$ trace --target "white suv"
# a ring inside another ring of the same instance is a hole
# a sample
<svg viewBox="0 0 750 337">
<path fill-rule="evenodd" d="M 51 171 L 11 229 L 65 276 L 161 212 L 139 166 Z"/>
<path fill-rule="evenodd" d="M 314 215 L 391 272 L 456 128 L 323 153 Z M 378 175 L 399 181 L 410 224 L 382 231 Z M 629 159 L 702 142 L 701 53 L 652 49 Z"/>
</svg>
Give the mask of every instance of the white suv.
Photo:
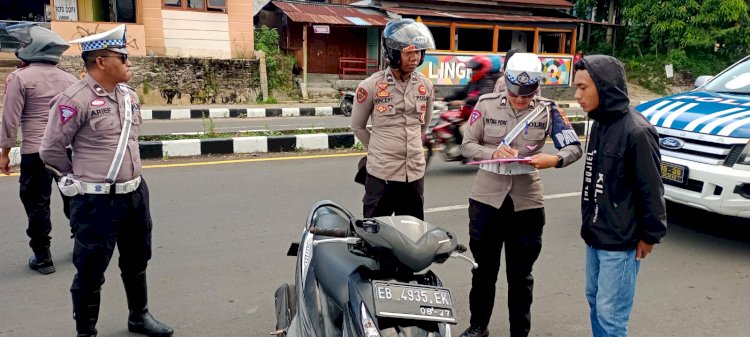
<svg viewBox="0 0 750 337">
<path fill-rule="evenodd" d="M 750 55 L 713 77 L 705 76 L 697 78 L 695 90 L 647 102 L 636 107 L 656 128 L 659 133 L 662 158 L 662 176 L 667 200 L 725 215 L 750 218 Z"/>
</svg>

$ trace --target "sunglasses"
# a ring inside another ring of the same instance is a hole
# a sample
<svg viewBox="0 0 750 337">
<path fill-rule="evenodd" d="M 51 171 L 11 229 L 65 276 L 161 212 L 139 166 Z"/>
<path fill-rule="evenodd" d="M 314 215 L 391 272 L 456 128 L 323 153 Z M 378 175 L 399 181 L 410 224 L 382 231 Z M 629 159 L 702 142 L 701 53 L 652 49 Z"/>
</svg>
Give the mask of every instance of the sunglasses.
<svg viewBox="0 0 750 337">
<path fill-rule="evenodd" d="M 127 63 L 128 58 L 128 54 L 117 54 L 119 55 L 114 55 L 98 56 L 103 58 L 110 57 L 115 57 L 120 58 L 122 63 L 125 64 Z"/>
<path fill-rule="evenodd" d="M 508 90 L 508 95 L 509 97 L 514 99 L 519 98 L 523 100 L 527 100 L 532 98 L 534 97 L 534 93 L 524 96 L 517 95 L 509 91 Z"/>
</svg>

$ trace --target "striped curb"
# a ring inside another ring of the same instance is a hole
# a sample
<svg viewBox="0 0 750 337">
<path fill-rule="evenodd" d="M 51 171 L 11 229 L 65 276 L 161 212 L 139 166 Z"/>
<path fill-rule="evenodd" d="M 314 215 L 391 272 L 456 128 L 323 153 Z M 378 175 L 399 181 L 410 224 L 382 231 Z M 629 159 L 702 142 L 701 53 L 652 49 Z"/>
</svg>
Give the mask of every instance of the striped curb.
<svg viewBox="0 0 750 337">
<path fill-rule="evenodd" d="M 319 134 L 287 135 L 283 136 L 263 136 L 207 139 L 196 139 L 165 141 L 145 141 L 139 143 L 141 158 L 145 159 L 154 158 L 196 156 L 200 155 L 215 154 L 263 153 L 276 152 L 293 152 L 301 149 L 306 150 L 323 150 L 341 148 L 349 148 L 359 143 L 352 133 L 341 133 L 327 134 L 321 133 Z"/>
<path fill-rule="evenodd" d="M 223 138 L 193 139 L 162 141 L 143 141 L 139 142 L 140 155 L 142 159 L 195 156 L 211 154 L 231 154 L 254 153 L 285 152 L 293 152 L 301 149 L 306 150 L 323 150 L 341 148 L 350 148 L 356 144 L 361 144 L 352 133 L 335 133 L 331 134 L 319 133 L 317 134 L 310 134 L 275 136 L 262 136 Z M 9 154 L 11 166 L 19 165 L 21 160 L 20 147 L 13 147 Z M 586 128 L 586 122 L 572 122 L 572 126 L 579 136 L 585 136 L 590 128 Z"/>
<path fill-rule="evenodd" d="M 330 134 L 320 133 L 318 134 L 286 135 L 282 136 L 262 136 L 246 137 L 199 139 L 174 140 L 166 141 L 143 141 L 139 142 L 140 155 L 142 159 L 195 156 L 213 154 L 267 153 L 272 152 L 293 152 L 299 150 L 323 150 L 341 148 L 350 148 L 360 143 L 352 133 L 336 133 Z M 21 160 L 20 147 L 13 147 L 9 154 L 11 166 L 19 165 Z"/>
<path fill-rule="evenodd" d="M 313 107 L 309 108 L 221 108 L 199 109 L 141 109 L 141 115 L 143 120 L 170 120 L 211 118 L 246 118 L 269 117 L 285 117 L 308 116 L 321 116 L 344 115 L 341 111 L 340 107 Z"/>
</svg>

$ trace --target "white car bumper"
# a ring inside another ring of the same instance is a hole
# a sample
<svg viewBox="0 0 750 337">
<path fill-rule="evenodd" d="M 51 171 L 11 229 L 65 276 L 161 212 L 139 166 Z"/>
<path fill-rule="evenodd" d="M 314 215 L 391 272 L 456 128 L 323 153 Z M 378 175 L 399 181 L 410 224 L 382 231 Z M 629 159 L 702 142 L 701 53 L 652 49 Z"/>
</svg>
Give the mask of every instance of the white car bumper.
<svg viewBox="0 0 750 337">
<path fill-rule="evenodd" d="M 750 199 L 738 194 L 737 187 L 746 184 L 750 184 L 750 171 L 735 169 L 730 167 L 705 164 L 662 155 L 662 161 L 676 164 L 688 167 L 687 178 L 690 183 L 686 186 L 676 186 L 665 183 L 665 198 L 674 202 L 720 214 L 741 217 L 750 218 Z"/>
</svg>

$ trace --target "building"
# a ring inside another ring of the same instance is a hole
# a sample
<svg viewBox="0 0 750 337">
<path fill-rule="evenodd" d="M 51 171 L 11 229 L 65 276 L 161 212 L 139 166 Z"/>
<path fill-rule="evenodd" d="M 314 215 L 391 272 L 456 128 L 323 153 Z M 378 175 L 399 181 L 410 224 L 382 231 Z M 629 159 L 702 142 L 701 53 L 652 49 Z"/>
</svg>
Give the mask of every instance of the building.
<svg viewBox="0 0 750 337">
<path fill-rule="evenodd" d="M 572 62 L 580 25 L 598 24 L 583 20 L 566 13 L 573 5 L 565 0 L 425 0 L 387 1 L 365 0 L 350 4 L 337 4 L 307 1 L 273 0 L 264 6 L 256 18 L 256 24 L 278 28 L 282 37 L 282 48 L 297 55 L 298 61 L 308 72 L 336 74 L 344 66 L 340 59 L 351 57 L 370 59 L 381 64 L 380 39 L 385 22 L 399 18 L 412 18 L 427 24 L 435 38 L 437 50 L 428 52 L 425 62 L 419 70 L 437 85 L 465 85 L 471 77 L 464 64 L 474 55 L 485 54 L 502 57 L 507 50 L 515 48 L 522 52 L 533 52 L 539 54 L 545 70 L 544 85 L 571 85 Z"/>
<path fill-rule="evenodd" d="M 0 0 L 0 19 L 8 22 L 25 21 L 39 22 L 61 35 L 65 40 L 70 40 L 110 29 L 122 23 L 127 24 L 128 34 L 128 49 L 131 54 L 139 56 L 149 55 L 179 57 L 246 58 L 252 57 L 254 48 L 253 41 L 254 28 L 253 23 L 253 0 Z M 0 52 L 11 52 L 15 48 L 2 47 L 3 40 L 0 36 Z M 75 45 L 65 53 L 74 54 L 81 52 Z"/>
</svg>

